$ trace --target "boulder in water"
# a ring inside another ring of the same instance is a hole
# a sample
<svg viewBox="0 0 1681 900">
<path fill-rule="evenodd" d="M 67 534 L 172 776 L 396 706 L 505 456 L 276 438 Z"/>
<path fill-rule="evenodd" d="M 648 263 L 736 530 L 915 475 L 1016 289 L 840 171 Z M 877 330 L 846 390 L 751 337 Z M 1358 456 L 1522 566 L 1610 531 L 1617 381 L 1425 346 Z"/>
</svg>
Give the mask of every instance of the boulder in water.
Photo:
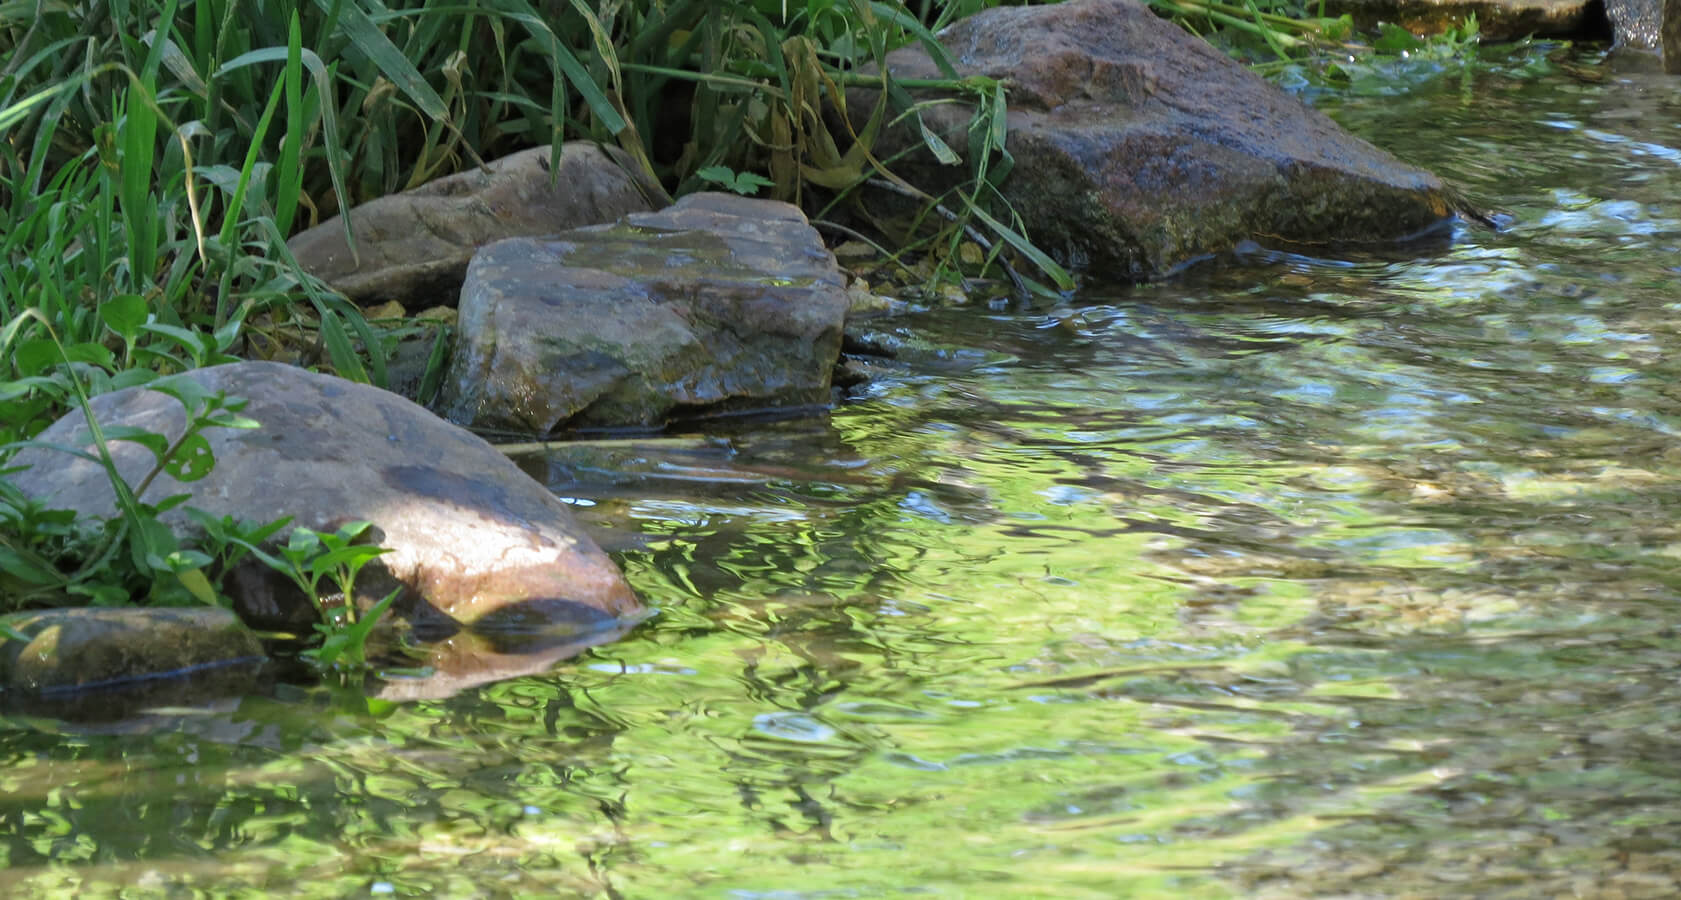
<svg viewBox="0 0 1681 900">
<path fill-rule="evenodd" d="M 420 625 L 447 630 L 482 622 L 557 623 L 577 631 L 608 630 L 641 609 L 616 565 L 583 532 L 566 505 L 486 441 L 387 391 L 277 363 L 243 362 L 191 371 L 177 376 L 249 401 L 241 414 L 262 424 L 254 429 L 214 427 L 203 430 L 216 464 L 206 477 L 186 483 L 160 473 L 140 499 L 153 503 L 177 494 L 190 494 L 187 504 L 212 515 L 259 523 L 290 516 L 292 525 L 330 532 L 351 521 L 368 520 L 372 540 L 390 551 L 365 567 L 357 586 L 375 598 L 396 587 L 402 590 L 395 609 Z M 101 466 L 44 446 L 19 452 L 10 463 L 29 467 L 9 477 L 22 491 L 48 505 L 103 519 L 116 515 L 114 493 Z M 249 561 L 230 575 L 230 592 L 246 621 L 272 627 L 306 628 L 318 615 L 289 583 L 260 563 Z M 175 398 L 144 386 L 95 396 L 90 407 L 99 421 L 177 437 L 185 426 L 182 406 Z M 153 453 L 135 442 L 112 440 L 107 445 L 124 479 L 135 485 L 154 464 Z M 85 445 L 90 439 L 81 413 L 75 411 L 50 427 L 37 439 L 69 446 Z M 197 526 L 177 507 L 162 517 L 177 533 L 192 534 Z"/>
<path fill-rule="evenodd" d="M 660 212 L 631 214 L 610 226 L 577 229 L 546 238 L 511 239 L 488 246 L 475 257 L 461 292 L 457 346 L 439 403 L 448 419 L 470 426 L 546 435 L 563 426 L 659 426 L 675 416 L 826 404 L 849 302 L 843 274 L 801 211 L 787 203 L 699 192 Z"/>
<path fill-rule="evenodd" d="M 986 76 L 1004 81 L 1008 90 L 1008 148 L 1015 162 L 999 189 L 1023 220 L 1028 237 L 1068 265 L 1108 277 L 1152 278 L 1246 242 L 1309 247 L 1393 242 L 1441 224 L 1453 213 L 1444 186 L 1436 177 L 1371 145 L 1133 0 L 1072 0 L 1054 5 L 992 8 L 961 21 L 938 35 L 961 76 Z M 966 167 L 943 165 L 926 148 L 897 155 L 923 143 L 914 125 L 904 124 L 883 134 L 875 153 L 905 179 L 936 194 L 958 183 Z M 960 102 L 923 107 L 921 120 L 951 147 L 967 148 L 973 107 Z M 898 79 L 939 79 L 942 72 L 918 44 L 888 54 L 887 68 Z M 861 129 L 878 94 L 870 88 L 849 91 L 848 110 Z M 903 204 L 901 197 L 882 195 L 887 215 Z"/>
</svg>

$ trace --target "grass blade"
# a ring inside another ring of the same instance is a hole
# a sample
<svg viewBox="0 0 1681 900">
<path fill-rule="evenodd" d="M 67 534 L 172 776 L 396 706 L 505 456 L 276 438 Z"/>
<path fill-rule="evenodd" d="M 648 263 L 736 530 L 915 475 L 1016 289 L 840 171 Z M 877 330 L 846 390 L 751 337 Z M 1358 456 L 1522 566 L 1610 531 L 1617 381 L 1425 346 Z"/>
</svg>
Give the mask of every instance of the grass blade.
<svg viewBox="0 0 1681 900">
<path fill-rule="evenodd" d="M 384 35 L 356 0 L 316 0 L 316 5 L 329 14 L 336 13 L 338 17 L 337 26 L 354 45 L 401 91 L 410 98 L 425 115 L 440 121 L 449 119 L 446 104 L 399 48 Z"/>
<path fill-rule="evenodd" d="M 283 234 L 289 234 L 302 189 L 301 144 L 305 134 L 304 111 L 302 97 L 302 42 L 300 21 L 295 9 L 289 20 L 287 55 L 283 78 L 287 111 L 286 130 L 281 146 L 276 183 L 275 219 L 278 230 Z"/>
</svg>

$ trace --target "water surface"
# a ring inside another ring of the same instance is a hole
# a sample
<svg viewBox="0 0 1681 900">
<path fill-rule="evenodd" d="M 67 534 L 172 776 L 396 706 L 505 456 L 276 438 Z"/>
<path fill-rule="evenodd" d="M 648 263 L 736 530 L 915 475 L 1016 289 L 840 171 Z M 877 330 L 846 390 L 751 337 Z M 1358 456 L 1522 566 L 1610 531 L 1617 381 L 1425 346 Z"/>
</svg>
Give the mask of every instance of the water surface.
<svg viewBox="0 0 1681 900">
<path fill-rule="evenodd" d="M 591 520 L 650 540 L 620 559 L 658 616 L 625 639 L 538 674 L 435 701 L 373 706 L 323 690 L 284 689 L 199 712 L 165 710 L 120 734 L 24 719 L 0 721 L 0 890 L 89 896 L 292 895 L 711 897 L 1670 896 L 1681 871 L 1681 356 L 1681 81 L 1610 73 L 1593 54 L 1486 50 L 1487 65 L 1416 75 L 1388 96 L 1317 95 L 1315 102 L 1353 129 L 1508 214 L 1504 231 L 1461 226 L 1450 248 L 1263 254 L 1146 288 L 1087 287 L 1070 303 L 951 309 L 875 325 L 903 350 L 857 398 L 824 418 L 713 428 L 731 447 L 556 454 L 539 468 Z"/>
</svg>

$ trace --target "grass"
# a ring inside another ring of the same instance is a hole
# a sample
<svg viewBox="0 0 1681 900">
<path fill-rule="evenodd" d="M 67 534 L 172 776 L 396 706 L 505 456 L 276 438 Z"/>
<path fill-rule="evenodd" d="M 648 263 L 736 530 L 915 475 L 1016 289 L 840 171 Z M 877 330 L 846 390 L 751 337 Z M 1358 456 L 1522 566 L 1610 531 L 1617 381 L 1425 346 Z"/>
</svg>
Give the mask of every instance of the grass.
<svg viewBox="0 0 1681 900">
<path fill-rule="evenodd" d="M 1014 163 L 1005 147 L 1006 85 L 987 78 L 958 78 L 933 32 L 998 0 L 628 0 L 616 4 L 578 0 L 319 0 L 299 5 L 262 0 L 0 0 L 0 155 L 0 460 L 93 394 L 141 383 L 181 392 L 169 374 L 243 357 L 278 355 L 382 386 L 393 334 L 298 267 L 285 238 L 346 208 L 528 146 L 582 138 L 615 145 L 677 193 L 720 187 L 831 209 L 868 181 L 922 200 L 924 230 L 894 238 L 902 250 L 952 259 L 965 240 L 988 248 L 988 263 L 1014 259 L 1037 270 L 1022 284 L 1053 293 L 1073 287 L 1071 275 L 1035 247 L 995 190 Z M 273 531 L 207 528 L 213 547 L 180 547 L 104 459 L 124 513 L 115 524 L 82 523 L 34 504 L 0 480 L 0 584 L 13 607 L 68 599 L 222 602 L 214 578 L 229 556 Z M 1346 57 L 1353 36 L 1345 21 L 1254 0 L 1152 0 L 1157 9 L 1257 62 L 1291 65 L 1325 47 Z M 920 107 L 909 88 L 942 90 L 975 108 L 971 144 L 955 149 L 924 129 L 926 148 L 968 170 L 962 186 L 936 197 L 901 179 L 874 152 L 874 138 L 887 123 L 918 120 Z M 858 73 L 899 46 L 927 47 L 946 77 L 912 85 Z M 237 427 L 238 399 L 182 395 L 193 428 Z M 883 86 L 863 130 L 831 129 L 849 85 Z M 155 449 L 166 470 L 193 448 L 121 432 Z M 309 558 L 271 557 L 282 572 L 311 572 Z M 441 338 L 430 361 L 433 382 L 444 361 Z"/>
</svg>

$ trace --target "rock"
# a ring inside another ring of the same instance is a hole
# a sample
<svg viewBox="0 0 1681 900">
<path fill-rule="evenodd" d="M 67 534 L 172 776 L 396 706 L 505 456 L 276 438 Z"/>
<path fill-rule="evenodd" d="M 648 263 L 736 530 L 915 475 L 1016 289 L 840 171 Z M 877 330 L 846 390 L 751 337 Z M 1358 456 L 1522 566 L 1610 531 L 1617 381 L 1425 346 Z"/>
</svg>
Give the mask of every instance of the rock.
<svg viewBox="0 0 1681 900">
<path fill-rule="evenodd" d="M 550 147 L 532 148 L 488 163 L 486 167 L 440 178 L 412 190 L 374 200 L 350 211 L 356 245 L 353 255 L 338 216 L 298 234 L 287 243 L 302 267 L 357 302 L 398 300 L 411 309 L 453 301 L 471 257 L 479 247 L 506 237 L 547 234 L 581 226 L 610 222 L 629 212 L 648 210 L 667 201 L 662 188 L 633 174 L 635 166 L 618 151 L 606 151 L 588 141 L 564 144 L 557 177 L 550 174 Z"/>
<path fill-rule="evenodd" d="M 1617 48 L 1655 53 L 1659 57 L 1665 72 L 1672 74 L 1681 74 L 1681 0 L 1605 0 L 1605 11 L 1612 24 Z"/>
<path fill-rule="evenodd" d="M 1132 0 L 1072 0 L 1049 6 L 992 8 L 957 23 L 940 34 L 961 76 L 984 75 L 1009 81 L 1008 147 L 1016 163 L 1000 190 L 1024 220 L 1028 237 L 1066 264 L 1112 277 L 1152 278 L 1250 239 L 1271 245 L 1391 241 L 1419 233 L 1445 220 L 1452 212 L 1441 182 L 1428 172 L 1401 163 Z M 893 162 L 895 172 L 935 194 L 957 183 L 967 167 L 943 166 L 925 148 Z M 960 102 L 924 107 L 922 120 L 953 148 L 967 148 L 971 108 Z M 889 53 L 886 64 L 898 79 L 939 78 L 935 64 L 919 45 Z M 908 124 L 885 133 L 876 146 L 876 157 L 888 160 L 920 139 Z M 862 128 L 876 93 L 859 87 L 849 93 L 848 108 Z M 904 203 L 878 190 L 870 202 Z"/>
<path fill-rule="evenodd" d="M 1359 29 L 1372 29 L 1382 22 L 1397 24 L 1417 34 L 1439 34 L 1449 28 L 1464 24 L 1471 15 L 1475 15 L 1480 39 L 1487 41 L 1514 41 L 1530 36 L 1577 36 L 1592 28 L 1599 13 L 1593 0 L 1327 0 L 1326 9 L 1329 15 L 1350 15 Z"/>
<path fill-rule="evenodd" d="M 257 636 L 231 611 L 214 608 L 171 609 L 159 608 L 80 608 L 17 613 L 0 617 L 0 635 L 9 630 L 29 640 L 0 638 L 0 692 L 57 693 L 132 687 L 136 682 L 195 679 L 213 670 L 227 669 L 247 683 L 267 659 Z M 224 682 L 229 672 L 220 672 Z"/>
<path fill-rule="evenodd" d="M 566 622 L 604 629 L 641 609 L 617 567 L 580 529 L 566 505 L 484 440 L 387 391 L 277 363 L 243 362 L 192 371 L 178 376 L 249 401 L 242 414 L 263 424 L 257 429 L 208 428 L 202 432 L 216 461 L 208 476 L 185 485 L 161 473 L 140 499 L 154 503 L 178 493 L 192 494 L 188 504 L 211 514 L 262 523 L 290 515 L 293 524 L 327 532 L 355 519 L 373 522 L 370 537 L 390 551 L 363 570 L 358 586 L 376 598 L 396 586 L 404 590 L 395 608 L 419 625 L 447 632 L 461 625 L 501 618 Z M 54 506 L 101 519 L 114 515 L 113 492 L 98 465 L 34 446 L 17 454 L 11 463 L 31 467 L 10 477 L 21 490 Z M 245 620 L 271 627 L 305 627 L 317 617 L 305 598 L 265 566 L 252 561 L 229 574 L 229 590 Z M 91 406 L 100 422 L 177 436 L 184 425 L 180 403 L 160 392 L 142 386 L 97 396 Z M 153 464 L 151 453 L 134 442 L 107 443 L 123 477 L 134 485 Z M 38 438 L 64 445 L 85 444 L 87 431 L 80 413 L 70 413 Z M 178 507 L 162 517 L 179 534 L 193 533 L 192 521 Z"/>
<path fill-rule="evenodd" d="M 448 419 L 470 426 L 545 435 L 562 426 L 657 426 L 675 415 L 826 403 L 849 301 L 843 275 L 804 215 L 790 204 L 700 192 L 660 212 L 631 214 L 615 225 L 578 229 L 549 238 L 515 238 L 485 247 L 474 259 L 461 295 L 457 344 L 439 403 Z"/>
</svg>

